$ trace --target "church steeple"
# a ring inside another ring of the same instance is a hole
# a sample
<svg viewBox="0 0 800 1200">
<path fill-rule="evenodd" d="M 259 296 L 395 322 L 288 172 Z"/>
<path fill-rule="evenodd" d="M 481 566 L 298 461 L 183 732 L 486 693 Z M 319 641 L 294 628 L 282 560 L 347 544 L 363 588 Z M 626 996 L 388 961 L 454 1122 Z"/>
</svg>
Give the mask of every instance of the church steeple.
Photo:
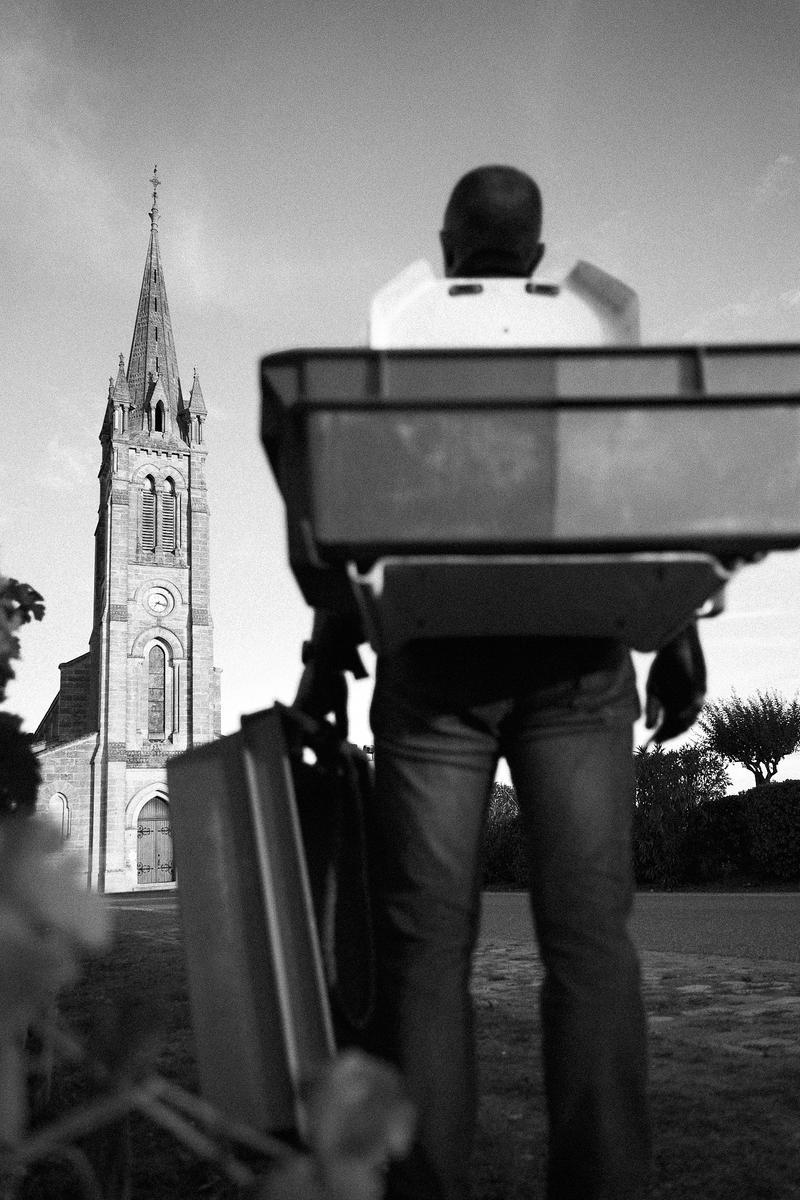
<svg viewBox="0 0 800 1200">
<path fill-rule="evenodd" d="M 166 767 L 171 758 L 220 736 L 220 672 L 214 667 L 209 552 L 210 517 L 206 482 L 205 405 L 196 371 L 187 400 L 183 403 L 158 243 L 158 177 L 154 171 L 150 237 L 128 369 L 121 353 L 104 395 L 98 513 L 95 535 L 94 615 L 88 653 L 61 664 L 61 688 L 38 732 L 48 745 L 42 754 L 43 799 L 57 798 L 63 831 L 69 827 L 70 844 L 83 855 L 88 885 L 109 892 L 175 885 Z"/>
<path fill-rule="evenodd" d="M 165 412 L 161 429 L 178 430 L 178 414 L 183 406 L 177 359 L 158 242 L 158 188 L 160 181 L 155 167 L 151 181 L 153 188 L 153 203 L 150 212 L 151 230 L 127 371 L 127 382 L 131 399 L 131 432 L 141 430 L 146 433 L 155 429 L 156 409 L 153 399 L 157 389 L 165 404 Z"/>
</svg>

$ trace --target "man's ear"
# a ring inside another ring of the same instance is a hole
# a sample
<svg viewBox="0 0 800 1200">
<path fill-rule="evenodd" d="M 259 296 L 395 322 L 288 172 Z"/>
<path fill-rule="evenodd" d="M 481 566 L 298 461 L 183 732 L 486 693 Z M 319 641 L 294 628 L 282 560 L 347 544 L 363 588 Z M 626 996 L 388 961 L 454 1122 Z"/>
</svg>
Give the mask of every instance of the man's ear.
<svg viewBox="0 0 800 1200">
<path fill-rule="evenodd" d="M 443 254 L 444 271 L 446 276 L 452 274 L 456 256 L 454 247 L 448 230 L 441 230 L 439 236 Z"/>
</svg>

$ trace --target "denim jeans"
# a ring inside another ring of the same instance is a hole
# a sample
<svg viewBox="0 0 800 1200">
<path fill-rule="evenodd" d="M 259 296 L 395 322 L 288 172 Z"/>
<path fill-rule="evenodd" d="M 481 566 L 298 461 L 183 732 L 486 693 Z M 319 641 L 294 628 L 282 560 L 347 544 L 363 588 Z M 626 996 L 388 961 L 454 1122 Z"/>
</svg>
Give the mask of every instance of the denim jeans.
<svg viewBox="0 0 800 1200">
<path fill-rule="evenodd" d="M 498 758 L 506 756 L 520 805 L 527 852 L 531 909 L 545 974 L 541 995 L 542 1049 L 549 1124 L 547 1200 L 629 1200 L 642 1194 L 649 1161 L 646 1036 L 638 960 L 626 928 L 633 900 L 631 829 L 634 790 L 631 729 L 639 710 L 631 658 L 617 643 L 530 639 L 514 642 L 413 643 L 398 654 L 379 660 L 372 712 L 376 775 L 376 868 L 379 986 L 379 1050 L 400 1065 L 420 1115 L 415 1153 L 391 1174 L 389 1195 L 396 1200 L 468 1200 L 476 1107 L 475 1054 L 469 980 L 479 922 L 482 829 Z"/>
</svg>

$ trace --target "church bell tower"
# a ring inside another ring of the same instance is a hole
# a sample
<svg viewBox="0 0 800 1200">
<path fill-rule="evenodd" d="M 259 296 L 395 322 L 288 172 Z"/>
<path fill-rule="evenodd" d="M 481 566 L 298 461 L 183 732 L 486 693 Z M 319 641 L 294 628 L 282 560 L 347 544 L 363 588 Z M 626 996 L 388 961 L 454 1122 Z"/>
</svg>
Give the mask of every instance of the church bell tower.
<svg viewBox="0 0 800 1200">
<path fill-rule="evenodd" d="M 209 577 L 209 511 L 206 486 L 206 407 L 196 370 L 187 396 L 181 384 L 159 246 L 158 176 L 154 170 L 149 241 L 127 370 L 121 353 L 116 378 L 111 378 L 101 434 L 100 501 L 95 540 L 94 616 L 90 645 L 89 722 L 99 732 L 91 763 L 91 802 L 88 838 L 90 886 L 106 891 L 175 884 L 166 776 L 167 758 L 220 735 L 219 672 L 214 669 Z"/>
</svg>

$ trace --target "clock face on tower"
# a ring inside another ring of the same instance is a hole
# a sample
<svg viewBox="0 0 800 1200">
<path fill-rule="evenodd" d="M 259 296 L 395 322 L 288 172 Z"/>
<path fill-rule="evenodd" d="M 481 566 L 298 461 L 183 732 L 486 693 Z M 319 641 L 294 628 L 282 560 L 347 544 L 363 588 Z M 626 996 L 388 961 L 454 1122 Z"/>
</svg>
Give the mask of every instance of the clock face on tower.
<svg viewBox="0 0 800 1200">
<path fill-rule="evenodd" d="M 168 614 L 172 609 L 174 605 L 173 599 L 170 593 L 165 588 L 159 587 L 153 587 L 148 593 L 146 601 L 147 606 L 150 611 L 157 616 L 162 616 Z"/>
</svg>

